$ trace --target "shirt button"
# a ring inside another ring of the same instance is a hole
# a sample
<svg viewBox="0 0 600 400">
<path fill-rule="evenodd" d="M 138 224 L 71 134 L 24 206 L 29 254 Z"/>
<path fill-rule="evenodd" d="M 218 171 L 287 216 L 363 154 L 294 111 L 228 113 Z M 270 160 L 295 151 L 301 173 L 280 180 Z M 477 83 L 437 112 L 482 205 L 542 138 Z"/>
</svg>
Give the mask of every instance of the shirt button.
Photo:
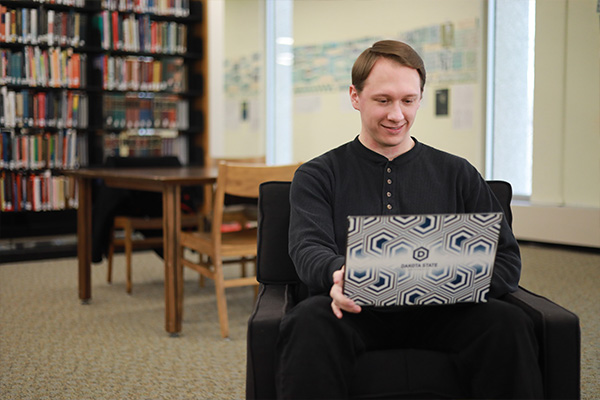
<svg viewBox="0 0 600 400">
<path fill-rule="evenodd" d="M 391 173 L 391 169 L 389 166 L 387 169 L 388 174 L 389 173 Z"/>
<path fill-rule="evenodd" d="M 387 192 L 386 194 L 388 198 L 392 196 L 391 192 Z"/>
<path fill-rule="evenodd" d="M 392 205 L 391 204 L 387 204 L 387 209 L 390 210 L 392 209 Z"/>
<path fill-rule="evenodd" d="M 392 180 L 391 179 L 387 179 L 387 183 L 390 184 L 392 184 Z"/>
</svg>

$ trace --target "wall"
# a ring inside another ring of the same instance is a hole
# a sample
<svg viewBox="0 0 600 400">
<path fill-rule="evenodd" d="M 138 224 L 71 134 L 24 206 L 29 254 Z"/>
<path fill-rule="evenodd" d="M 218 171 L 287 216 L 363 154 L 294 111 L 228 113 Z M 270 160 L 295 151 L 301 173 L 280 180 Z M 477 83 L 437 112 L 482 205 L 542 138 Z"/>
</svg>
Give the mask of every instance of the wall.
<svg viewBox="0 0 600 400">
<path fill-rule="evenodd" d="M 600 248 L 600 148 L 599 107 L 600 85 L 598 15 L 596 11 L 596 0 L 554 0 L 537 2 L 536 17 L 536 70 L 534 110 L 533 191 L 530 202 L 515 202 L 515 233 L 520 239 Z M 295 46 L 359 38 L 364 36 L 385 35 L 392 37 L 399 32 L 448 21 L 460 21 L 478 17 L 482 25 L 481 54 L 486 52 L 485 42 L 487 2 L 474 0 L 458 1 L 428 1 L 418 2 L 394 0 L 370 1 L 367 8 L 364 1 L 341 1 L 334 0 L 305 0 L 294 3 Z M 422 141 L 467 158 L 485 175 L 485 61 L 483 55 L 480 60 L 481 69 L 473 99 L 473 129 L 455 129 L 451 118 L 434 117 L 433 93 L 444 84 L 431 81 L 426 88 L 424 100 L 412 133 Z M 297 161 L 307 160 L 355 137 L 360 126 L 359 114 L 348 106 L 346 93 L 321 95 L 320 112 L 296 113 L 294 123 L 294 154 Z M 302 96 L 296 96 L 296 100 L 303 101 Z"/>
<path fill-rule="evenodd" d="M 473 83 L 473 121 L 468 129 L 454 129 L 452 117 L 435 117 L 433 100 L 436 89 L 450 87 L 432 79 L 426 86 L 424 97 L 412 134 L 424 142 L 467 158 L 478 168 L 484 169 L 485 139 L 485 100 L 485 77 L 483 64 L 485 60 L 486 2 L 479 0 L 425 0 L 417 2 L 410 0 L 374 0 L 366 2 L 362 0 L 303 0 L 294 2 L 294 46 L 303 46 L 360 39 L 364 37 L 381 36 L 388 38 L 397 38 L 400 33 L 448 22 L 458 22 L 478 19 L 481 36 L 479 42 L 478 77 Z M 348 91 L 338 93 L 326 93 L 308 100 L 313 108 L 308 112 L 295 113 L 294 118 L 294 157 L 296 161 L 305 161 L 352 139 L 359 133 L 360 123 L 359 113 L 351 108 L 348 98 Z M 304 96 L 296 96 L 296 101 L 305 102 Z M 348 74 L 348 86 L 351 79 Z"/>
<path fill-rule="evenodd" d="M 533 167 L 533 190 L 530 202 L 515 204 L 515 234 L 523 239 L 596 247 L 600 247 L 600 34 L 596 0 L 555 0 L 551 1 L 538 1 L 536 7 L 536 38 Z"/>
<path fill-rule="evenodd" d="M 536 7 L 536 34 L 533 166 L 533 191 L 530 201 L 514 203 L 515 233 L 519 239 L 585 246 L 600 247 L 600 35 L 596 0 L 538 0 Z M 478 62 L 480 69 L 473 94 L 472 128 L 456 130 L 451 117 L 434 117 L 433 93 L 446 85 L 434 82 L 428 84 L 413 133 L 421 141 L 465 157 L 485 174 L 485 72 L 487 0 L 423 0 L 418 2 L 407 0 L 297 0 L 294 4 L 294 31 L 295 47 L 380 35 L 393 37 L 401 32 L 450 21 L 461 21 L 477 18 L 481 25 L 480 58 Z M 294 115 L 294 161 L 305 161 L 352 139 L 359 133 L 360 121 L 358 113 L 350 108 L 347 93 L 323 93 L 316 104 L 305 104 L 303 96 L 295 95 L 295 102 L 305 108 Z M 227 1 L 227 45 L 224 53 L 231 57 L 261 49 L 261 31 L 257 28 L 262 0 L 210 0 L 207 5 Z M 211 129 L 211 142 L 220 140 L 219 152 L 228 156 L 249 155 L 262 151 L 259 137 L 233 131 L 216 130 Z M 223 108 L 223 114 L 237 111 Z M 229 43 L 239 43 L 232 49 Z M 211 126 L 214 120 L 211 107 Z"/>
<path fill-rule="evenodd" d="M 213 25 L 210 36 L 213 45 L 209 50 L 211 69 L 211 104 L 210 153 L 212 157 L 244 157 L 265 156 L 264 85 L 264 0 L 209 0 L 207 4 L 209 11 L 208 19 Z"/>
</svg>

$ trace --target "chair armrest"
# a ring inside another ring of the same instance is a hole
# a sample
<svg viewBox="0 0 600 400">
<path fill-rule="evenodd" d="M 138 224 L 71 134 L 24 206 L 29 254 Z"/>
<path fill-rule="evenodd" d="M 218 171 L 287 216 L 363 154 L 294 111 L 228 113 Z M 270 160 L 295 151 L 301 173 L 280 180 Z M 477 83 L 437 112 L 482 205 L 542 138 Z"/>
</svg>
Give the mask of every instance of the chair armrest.
<svg viewBox="0 0 600 400">
<path fill-rule="evenodd" d="M 261 399 L 276 398 L 275 386 L 276 344 L 279 334 L 279 326 L 282 318 L 289 309 L 293 306 L 292 285 L 279 285 L 261 284 L 255 307 L 248 321 L 247 344 L 247 362 L 246 399 Z"/>
<path fill-rule="evenodd" d="M 533 319 L 540 346 L 540 364 L 543 376 L 545 399 L 580 399 L 580 329 L 579 318 L 573 313 L 542 296 L 537 295 L 521 287 L 517 291 L 506 295 L 503 299 L 522 308 Z"/>
</svg>

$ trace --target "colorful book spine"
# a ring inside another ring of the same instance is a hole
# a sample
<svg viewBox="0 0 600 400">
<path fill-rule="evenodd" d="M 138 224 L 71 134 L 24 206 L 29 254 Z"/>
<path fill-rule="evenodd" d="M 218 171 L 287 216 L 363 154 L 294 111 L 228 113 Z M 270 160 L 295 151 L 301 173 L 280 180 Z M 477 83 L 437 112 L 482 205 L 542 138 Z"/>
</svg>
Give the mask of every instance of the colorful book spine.
<svg viewBox="0 0 600 400">
<path fill-rule="evenodd" d="M 32 170 L 55 169 L 71 169 L 87 165 L 87 135 L 78 135 L 74 129 L 61 129 L 56 132 L 24 133 L 9 129 L 3 129 L 0 133 L 2 137 L 0 141 L 0 168 L 8 170 Z"/>
<path fill-rule="evenodd" d="M 189 15 L 190 11 L 190 5 L 189 0 L 101 0 L 101 8 L 113 11 L 141 13 L 148 13 L 166 16 L 185 17 Z"/>
<path fill-rule="evenodd" d="M 128 93 L 126 94 L 106 94 L 103 98 L 103 107 L 105 128 L 110 129 L 127 129 L 125 128 L 182 130 L 187 129 L 188 112 L 189 106 L 182 105 L 188 101 L 175 95 L 158 94 L 148 93 Z"/>
<path fill-rule="evenodd" d="M 67 208 L 76 208 L 78 202 L 76 189 L 77 183 L 74 178 L 54 173 L 48 170 L 38 173 L 2 170 L 0 173 L 0 211 L 5 212 L 63 210 Z"/>
<path fill-rule="evenodd" d="M 130 156 L 136 157 L 145 156 L 157 156 L 176 155 L 187 162 L 188 146 L 187 137 L 178 135 L 178 131 L 162 130 L 145 130 L 146 134 L 140 134 L 139 130 L 133 129 L 122 131 L 119 133 L 110 133 L 104 136 L 104 141 L 103 145 L 105 158 L 111 156 L 121 156 L 125 157 Z"/>
<path fill-rule="evenodd" d="M 38 92 L 29 89 L 17 91 L 10 90 L 5 86 L 0 89 L 0 115 L 1 126 L 5 128 L 88 128 L 88 101 L 86 92 L 69 90 Z"/>
<path fill-rule="evenodd" d="M 86 71 L 87 55 L 74 52 L 70 49 L 64 49 L 55 47 L 43 49 L 36 46 L 25 46 L 22 50 L 0 49 L 0 84 L 24 85 L 36 87 L 81 88 L 82 74 Z"/>
<path fill-rule="evenodd" d="M 29 44 L 33 45 L 42 44 L 52 46 L 56 45 L 77 47 L 84 46 L 86 39 L 86 15 L 73 11 L 58 11 L 51 9 L 23 8 L 11 8 L 0 5 L 0 42 Z"/>
<path fill-rule="evenodd" d="M 184 54 L 187 50 L 187 26 L 183 23 L 172 21 L 161 21 L 153 20 L 150 14 L 128 14 L 115 10 L 106 9 L 94 17 L 93 25 L 100 38 L 101 47 L 105 50 L 120 50 L 132 52 L 163 54 Z"/>
<path fill-rule="evenodd" d="M 118 90 L 125 91 L 129 90 L 140 91 L 170 91 L 179 93 L 187 90 L 187 68 L 183 59 L 179 57 L 158 59 L 153 59 L 148 57 L 128 56 L 120 57 L 118 56 L 100 55 L 94 64 L 99 76 L 102 76 L 102 87 L 106 90 Z"/>
</svg>

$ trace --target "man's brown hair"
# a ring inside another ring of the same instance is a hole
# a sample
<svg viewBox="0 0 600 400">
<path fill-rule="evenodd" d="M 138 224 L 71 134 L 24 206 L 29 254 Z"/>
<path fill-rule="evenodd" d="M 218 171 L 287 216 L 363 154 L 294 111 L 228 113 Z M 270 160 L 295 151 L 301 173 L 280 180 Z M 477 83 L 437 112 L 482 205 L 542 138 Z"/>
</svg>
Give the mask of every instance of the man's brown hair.
<svg viewBox="0 0 600 400">
<path fill-rule="evenodd" d="M 359 93 L 363 90 L 364 84 L 377 60 L 382 57 L 390 59 L 404 66 L 416 69 L 419 74 L 421 82 L 421 93 L 423 93 L 426 80 L 426 73 L 424 63 L 422 59 L 419 55 L 412 47 L 405 43 L 393 40 L 383 40 L 375 43 L 369 48 L 362 52 L 355 62 L 352 69 L 352 83 Z"/>
</svg>

